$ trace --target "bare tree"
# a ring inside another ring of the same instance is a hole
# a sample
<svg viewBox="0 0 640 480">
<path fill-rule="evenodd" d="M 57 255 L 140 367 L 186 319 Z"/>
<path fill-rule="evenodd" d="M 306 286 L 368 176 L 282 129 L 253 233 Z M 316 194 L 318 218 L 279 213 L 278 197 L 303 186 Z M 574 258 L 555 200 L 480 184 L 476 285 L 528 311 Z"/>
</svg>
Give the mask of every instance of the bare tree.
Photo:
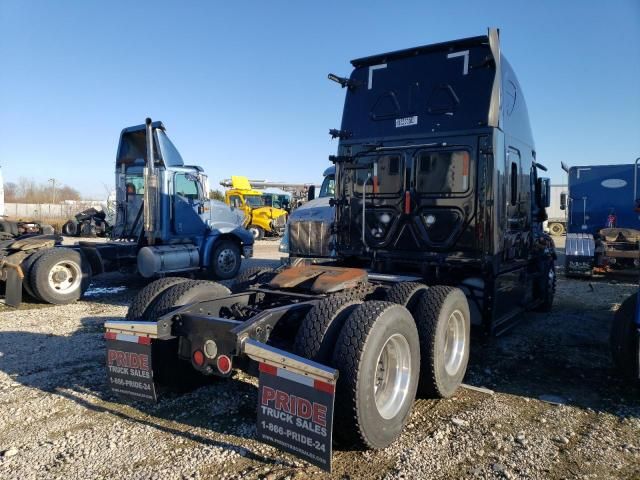
<svg viewBox="0 0 640 480">
<path fill-rule="evenodd" d="M 4 183 L 5 193 L 5 202 L 12 203 L 26 203 L 30 204 L 49 203 L 53 197 L 53 186 L 50 182 L 38 184 L 35 180 L 21 176 L 17 183 L 10 182 Z M 62 202 L 68 200 L 81 200 L 80 193 L 74 188 L 58 184 L 55 185 L 55 194 L 56 202 Z"/>
<path fill-rule="evenodd" d="M 11 203 L 16 202 L 16 198 L 17 194 L 18 186 L 16 183 L 12 182 L 8 182 L 3 185 L 5 186 L 4 187 L 5 201 Z"/>
<path fill-rule="evenodd" d="M 209 198 L 214 200 L 218 200 L 224 202 L 225 198 L 224 193 L 219 190 L 210 190 L 209 194 Z"/>
</svg>

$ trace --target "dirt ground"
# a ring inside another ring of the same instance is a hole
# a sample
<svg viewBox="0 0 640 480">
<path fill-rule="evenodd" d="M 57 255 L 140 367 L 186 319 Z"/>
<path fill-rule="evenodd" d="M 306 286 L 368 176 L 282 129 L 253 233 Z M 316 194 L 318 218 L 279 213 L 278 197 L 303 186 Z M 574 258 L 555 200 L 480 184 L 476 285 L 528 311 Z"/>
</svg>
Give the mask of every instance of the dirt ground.
<svg viewBox="0 0 640 480">
<path fill-rule="evenodd" d="M 465 386 L 450 400 L 417 400 L 403 436 L 384 451 L 334 450 L 334 478 L 640 478 L 640 391 L 615 376 L 608 352 L 608 334 L 613 312 L 637 288 L 634 278 L 565 279 L 559 267 L 558 291 L 552 313 L 526 313 L 511 331 L 496 339 L 473 333 L 471 360 Z M 95 281 L 84 300 L 68 306 L 26 304 L 19 310 L 0 307 L 0 478 L 150 478 L 167 479 L 198 478 L 299 479 L 322 478 L 328 475 L 255 440 L 256 380 L 238 372 L 231 380 L 217 381 L 188 394 L 166 396 L 155 406 L 119 402 L 107 388 L 104 364 L 103 322 L 122 317 L 131 298 L 144 283 L 135 277 L 112 274 Z M 270 264 L 279 258 L 276 240 L 257 243 L 256 258 L 246 264 Z"/>
</svg>

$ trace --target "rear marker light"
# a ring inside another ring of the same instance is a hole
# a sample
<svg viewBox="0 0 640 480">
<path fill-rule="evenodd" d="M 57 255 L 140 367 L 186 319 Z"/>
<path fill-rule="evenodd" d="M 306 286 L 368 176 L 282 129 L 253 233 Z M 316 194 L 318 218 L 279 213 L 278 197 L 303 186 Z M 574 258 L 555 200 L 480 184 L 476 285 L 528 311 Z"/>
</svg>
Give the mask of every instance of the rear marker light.
<svg viewBox="0 0 640 480">
<path fill-rule="evenodd" d="M 469 155 L 467 152 L 463 152 L 463 167 L 462 171 L 463 187 L 463 191 L 467 191 L 469 184 L 469 165 L 470 167 Z"/>
<path fill-rule="evenodd" d="M 196 366 L 201 367 L 204 365 L 204 361 L 205 361 L 203 352 L 200 350 L 195 350 L 193 354 L 193 361 Z"/>
<path fill-rule="evenodd" d="M 231 360 L 228 356 L 224 355 L 220 355 L 217 360 L 217 366 L 219 371 L 223 374 L 227 374 L 231 369 Z"/>
<path fill-rule="evenodd" d="M 409 191 L 405 191 L 404 206 L 404 213 L 406 214 L 410 214 L 411 208 L 411 195 Z"/>
</svg>

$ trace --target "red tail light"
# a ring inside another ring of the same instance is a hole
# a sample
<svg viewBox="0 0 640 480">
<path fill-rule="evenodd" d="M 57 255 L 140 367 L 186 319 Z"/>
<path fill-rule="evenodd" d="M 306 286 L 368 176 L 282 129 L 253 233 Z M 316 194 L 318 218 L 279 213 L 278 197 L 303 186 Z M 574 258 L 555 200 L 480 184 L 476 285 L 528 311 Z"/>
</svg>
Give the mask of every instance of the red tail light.
<svg viewBox="0 0 640 480">
<path fill-rule="evenodd" d="M 404 206 L 404 213 L 408 215 L 411 211 L 411 195 L 409 191 L 405 191 Z"/>
<path fill-rule="evenodd" d="M 196 350 L 193 354 L 193 361 L 196 366 L 201 367 L 203 366 L 205 361 L 203 352 L 200 350 Z"/>
<path fill-rule="evenodd" d="M 228 356 L 224 355 L 220 355 L 217 360 L 217 365 L 218 369 L 222 374 L 226 374 L 231 370 L 232 364 L 231 360 Z"/>
</svg>

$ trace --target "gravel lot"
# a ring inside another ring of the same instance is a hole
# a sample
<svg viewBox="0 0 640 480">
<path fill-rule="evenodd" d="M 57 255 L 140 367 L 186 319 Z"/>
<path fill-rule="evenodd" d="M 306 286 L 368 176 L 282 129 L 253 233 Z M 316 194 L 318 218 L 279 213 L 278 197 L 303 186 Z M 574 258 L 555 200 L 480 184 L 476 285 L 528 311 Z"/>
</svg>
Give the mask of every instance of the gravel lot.
<svg viewBox="0 0 640 480">
<path fill-rule="evenodd" d="M 560 275 L 555 307 L 551 314 L 527 313 L 512 331 L 497 339 L 474 335 L 471 363 L 465 383 L 488 390 L 463 388 L 455 398 L 446 401 L 418 400 L 404 434 L 394 445 L 382 451 L 334 451 L 334 478 L 640 478 L 640 392 L 616 378 L 609 359 L 607 341 L 612 312 L 637 287 L 625 278 L 587 281 L 567 280 Z M 186 395 L 166 397 L 155 406 L 122 404 L 107 390 L 104 363 L 103 321 L 122 317 L 132 296 L 144 283 L 137 278 L 114 274 L 103 277 L 92 286 L 86 299 L 69 306 L 25 305 L 19 311 L 0 306 L 0 478 L 12 479 L 49 478 L 236 478 L 299 479 L 324 477 L 322 472 L 255 440 L 256 380 L 239 373 L 227 381 L 218 381 Z M 246 263 L 271 263 L 279 257 L 275 240 L 256 244 L 256 259 Z"/>
</svg>

